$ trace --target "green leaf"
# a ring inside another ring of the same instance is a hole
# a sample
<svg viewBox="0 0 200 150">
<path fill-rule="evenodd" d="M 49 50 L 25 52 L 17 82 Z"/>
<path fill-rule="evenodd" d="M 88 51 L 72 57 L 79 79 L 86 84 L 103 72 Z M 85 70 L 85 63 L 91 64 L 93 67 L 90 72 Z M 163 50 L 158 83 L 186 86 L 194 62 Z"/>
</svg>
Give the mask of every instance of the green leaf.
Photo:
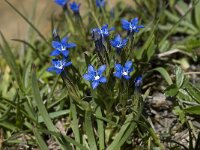
<svg viewBox="0 0 200 150">
<path fill-rule="evenodd" d="M 166 88 L 165 91 L 164 91 L 166 96 L 174 97 L 178 92 L 178 88 L 177 88 L 176 84 L 172 84 Z"/>
<path fill-rule="evenodd" d="M 184 78 L 184 74 L 182 70 L 179 66 L 176 66 L 175 68 L 176 80 L 176 84 L 178 88 L 181 88 L 183 84 L 185 76 Z"/>
<path fill-rule="evenodd" d="M 100 150 L 104 150 L 105 148 L 105 133 L 104 124 L 103 120 L 97 119 L 97 124 L 99 139 L 99 148 Z M 101 108 L 99 107 L 97 107 L 95 115 L 96 114 L 98 116 L 102 117 L 102 115 Z"/>
<path fill-rule="evenodd" d="M 16 80 L 20 89 L 23 90 L 24 88 L 22 83 L 22 79 L 18 65 L 15 61 L 16 60 L 10 47 L 8 43 L 2 33 L 0 31 L 0 34 L 2 39 L 3 45 L 0 45 L 0 49 L 2 53 L 4 59 L 5 59 L 9 66 L 12 71 L 12 73 L 14 76 L 14 77 Z"/>
<path fill-rule="evenodd" d="M 191 114 L 200 115 L 200 105 L 196 106 L 189 107 L 184 109 L 185 112 Z"/>
<path fill-rule="evenodd" d="M 185 85 L 186 90 L 191 97 L 197 102 L 200 103 L 200 90 L 196 87 L 193 85 L 191 84 L 193 83 L 189 83 Z"/>
<path fill-rule="evenodd" d="M 198 2 L 195 6 L 194 11 L 195 22 L 198 28 L 200 29 L 200 1 L 198 0 Z"/>
<path fill-rule="evenodd" d="M 45 142 L 44 141 L 44 140 L 41 136 L 37 129 L 38 128 L 33 128 L 33 133 L 34 131 L 35 138 L 41 150 L 48 150 L 48 148 Z"/>
<path fill-rule="evenodd" d="M 88 140 L 89 145 L 91 150 L 97 150 L 97 146 L 93 130 L 92 122 L 91 117 L 92 114 L 91 111 L 87 110 L 85 112 L 85 129 Z"/>
<path fill-rule="evenodd" d="M 56 128 L 51 120 L 51 119 L 44 104 L 40 95 L 39 87 L 38 86 L 36 74 L 34 69 L 33 68 L 32 77 L 32 86 L 33 96 L 36 103 L 38 109 L 43 119 L 45 124 L 49 131 L 51 131 L 58 132 L 57 128 Z M 66 148 L 65 144 L 60 140 L 62 139 L 56 138 L 56 140 L 59 144 L 62 149 L 65 150 Z"/>
<path fill-rule="evenodd" d="M 167 70 L 162 67 L 158 67 L 156 68 L 151 70 L 144 75 L 145 76 L 149 76 L 152 72 L 156 71 L 159 72 L 169 85 L 171 85 L 173 83 L 167 71 L 165 71 Z"/>
</svg>

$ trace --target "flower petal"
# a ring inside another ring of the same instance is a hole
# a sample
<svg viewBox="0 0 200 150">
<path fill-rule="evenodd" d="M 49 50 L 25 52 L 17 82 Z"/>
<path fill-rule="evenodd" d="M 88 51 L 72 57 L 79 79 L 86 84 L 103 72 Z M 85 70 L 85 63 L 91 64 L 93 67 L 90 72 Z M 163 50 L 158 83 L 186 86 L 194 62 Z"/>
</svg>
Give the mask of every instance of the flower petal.
<svg viewBox="0 0 200 150">
<path fill-rule="evenodd" d="M 69 50 L 65 50 L 63 51 L 60 52 L 64 55 L 62 56 L 68 57 L 69 53 Z"/>
<path fill-rule="evenodd" d="M 77 47 L 76 46 L 76 44 L 74 43 L 67 43 L 66 47 L 69 48 Z"/>
<path fill-rule="evenodd" d="M 62 45 L 63 44 L 66 44 L 68 40 L 68 36 L 67 36 L 65 37 L 61 40 Z"/>
<path fill-rule="evenodd" d="M 128 75 L 124 75 L 123 77 L 127 80 L 129 80 L 131 77 Z"/>
<path fill-rule="evenodd" d="M 106 77 L 102 76 L 99 80 L 99 82 L 104 83 L 108 82 L 107 81 Z"/>
<path fill-rule="evenodd" d="M 89 65 L 88 68 L 88 73 L 91 74 L 95 74 L 96 71 L 92 65 Z"/>
<path fill-rule="evenodd" d="M 56 68 L 53 66 L 50 67 L 46 70 L 49 72 L 54 72 Z"/>
<path fill-rule="evenodd" d="M 115 77 L 120 78 L 122 77 L 122 73 L 120 72 L 115 72 L 114 75 Z"/>
<path fill-rule="evenodd" d="M 60 44 L 61 46 L 60 42 L 56 41 L 52 41 L 52 47 L 56 49 L 60 49 Z"/>
<path fill-rule="evenodd" d="M 125 69 L 127 70 L 131 69 L 132 65 L 132 61 L 127 61 L 125 64 Z"/>
<path fill-rule="evenodd" d="M 71 61 L 66 63 L 63 65 L 66 67 L 72 65 L 72 62 Z"/>
<path fill-rule="evenodd" d="M 138 23 L 138 18 L 135 18 L 131 20 L 131 24 L 134 26 L 136 26 Z"/>
<path fill-rule="evenodd" d="M 98 75 L 101 75 L 106 69 L 106 65 L 103 65 L 99 67 L 98 70 Z"/>
<path fill-rule="evenodd" d="M 85 74 L 84 73 L 83 78 L 88 81 L 92 81 L 94 77 L 90 74 Z"/>
<path fill-rule="evenodd" d="M 64 70 L 61 69 L 58 69 L 56 68 L 55 70 L 56 74 L 62 74 L 60 73 Z"/>
<path fill-rule="evenodd" d="M 121 64 L 115 64 L 115 70 L 118 72 L 122 72 L 122 70 L 123 68 Z"/>
<path fill-rule="evenodd" d="M 61 53 L 60 52 L 59 50 L 53 50 L 51 54 L 49 55 L 52 56 L 57 56 Z"/>
<path fill-rule="evenodd" d="M 93 81 L 92 84 L 92 88 L 94 89 L 99 85 L 99 81 Z"/>
</svg>

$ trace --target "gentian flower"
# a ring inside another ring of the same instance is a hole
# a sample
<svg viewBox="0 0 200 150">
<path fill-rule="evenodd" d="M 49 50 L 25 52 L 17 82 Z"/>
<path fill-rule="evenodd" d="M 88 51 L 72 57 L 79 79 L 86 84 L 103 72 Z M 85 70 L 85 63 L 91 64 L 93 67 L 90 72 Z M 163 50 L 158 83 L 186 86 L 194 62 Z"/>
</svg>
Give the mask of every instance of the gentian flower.
<svg viewBox="0 0 200 150">
<path fill-rule="evenodd" d="M 131 22 L 128 21 L 124 19 L 121 20 L 122 26 L 122 28 L 130 32 L 130 33 L 139 32 L 140 27 L 141 28 L 145 28 L 144 27 L 143 25 L 138 25 L 138 18 L 135 18 L 131 20 Z"/>
<path fill-rule="evenodd" d="M 108 37 L 110 32 L 113 30 L 114 30 L 114 28 L 110 28 L 109 30 L 108 25 L 109 24 L 104 24 L 106 25 L 103 25 L 101 29 L 97 28 L 95 28 L 98 33 L 103 37 L 101 38 L 104 38 Z"/>
<path fill-rule="evenodd" d="M 105 5 L 105 0 L 96 0 L 96 6 L 99 7 L 104 7 Z"/>
<path fill-rule="evenodd" d="M 61 74 L 61 72 L 63 72 L 65 67 L 69 66 L 73 63 L 71 62 L 67 62 L 67 60 L 65 59 L 60 60 L 56 59 L 53 59 L 52 62 L 53 66 L 49 67 L 47 70 L 47 71 L 52 72 L 56 72 L 56 74 Z"/>
<path fill-rule="evenodd" d="M 55 3 L 63 7 L 67 4 L 69 0 L 54 0 Z"/>
<path fill-rule="evenodd" d="M 127 81 L 128 80 L 131 78 L 130 75 L 130 74 L 134 69 L 132 66 L 132 61 L 128 61 L 126 62 L 124 67 L 120 64 L 115 64 L 115 68 L 116 72 L 114 74 L 115 77 L 120 78 L 124 77 Z"/>
<path fill-rule="evenodd" d="M 117 49 L 121 49 L 125 47 L 128 41 L 128 39 L 122 39 L 119 34 L 115 37 L 115 39 L 110 41 L 111 45 L 115 48 Z"/>
<path fill-rule="evenodd" d="M 73 3 L 69 4 L 72 11 L 76 14 L 80 13 L 79 12 L 79 9 L 81 4 L 75 3 L 77 2 L 71 2 Z"/>
<path fill-rule="evenodd" d="M 135 81 L 135 87 L 140 87 L 142 84 L 142 79 L 143 81 L 142 76 L 138 76 L 135 80 L 134 83 Z"/>
<path fill-rule="evenodd" d="M 63 56 L 68 57 L 69 54 L 69 50 L 66 49 L 71 48 L 72 48 L 76 46 L 76 44 L 72 43 L 70 43 L 66 42 L 68 41 L 68 37 L 64 37 L 60 42 L 58 41 L 52 41 L 52 46 L 54 49 L 52 53 L 49 55 L 54 56 L 58 56 L 59 54 L 63 54 Z"/>
<path fill-rule="evenodd" d="M 88 69 L 88 73 L 83 75 L 83 78 L 86 80 L 91 82 L 92 86 L 93 90 L 94 89 L 101 83 L 106 83 L 107 81 L 107 80 L 102 74 L 105 70 L 106 69 L 106 65 L 103 65 L 98 68 L 98 70 L 94 70 L 96 69 L 91 65 L 89 65 Z"/>
</svg>

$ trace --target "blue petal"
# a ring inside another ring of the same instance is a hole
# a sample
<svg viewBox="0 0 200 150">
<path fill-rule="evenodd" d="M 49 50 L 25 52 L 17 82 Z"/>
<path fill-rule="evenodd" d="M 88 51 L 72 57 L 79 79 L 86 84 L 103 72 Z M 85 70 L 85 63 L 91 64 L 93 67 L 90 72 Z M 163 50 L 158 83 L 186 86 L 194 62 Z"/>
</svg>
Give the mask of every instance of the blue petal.
<svg viewBox="0 0 200 150">
<path fill-rule="evenodd" d="M 71 48 L 76 47 L 76 44 L 74 43 L 69 43 L 65 46 L 68 48 Z"/>
<path fill-rule="evenodd" d="M 110 41 L 110 42 L 113 47 L 116 47 L 118 43 L 117 43 L 113 40 Z"/>
<path fill-rule="evenodd" d="M 131 20 L 132 25 L 134 26 L 138 24 L 138 18 L 135 18 Z"/>
<path fill-rule="evenodd" d="M 68 1 L 69 0 L 54 0 L 56 4 L 61 5 L 59 6 L 64 6 Z"/>
<path fill-rule="evenodd" d="M 127 80 L 129 80 L 131 77 L 127 75 L 122 76 Z"/>
<path fill-rule="evenodd" d="M 108 82 L 107 81 L 106 77 L 102 76 L 99 80 L 99 82 L 104 83 Z"/>
<path fill-rule="evenodd" d="M 132 65 L 132 61 L 127 61 L 125 64 L 125 69 L 127 70 L 131 69 Z"/>
<path fill-rule="evenodd" d="M 99 84 L 99 82 L 97 81 L 93 81 L 92 84 L 92 88 L 95 89 Z"/>
<path fill-rule="evenodd" d="M 59 43 L 61 42 L 56 41 L 52 41 L 52 47 L 56 49 L 59 49 L 61 44 Z"/>
<path fill-rule="evenodd" d="M 83 78 L 88 81 L 91 81 L 95 78 L 90 74 L 85 74 L 84 73 Z"/>
<path fill-rule="evenodd" d="M 46 70 L 49 72 L 54 72 L 56 68 L 53 66 L 50 67 Z"/>
<path fill-rule="evenodd" d="M 99 67 L 98 71 L 98 75 L 100 75 L 105 71 L 106 67 L 106 65 L 103 65 Z"/>
<path fill-rule="evenodd" d="M 96 71 L 92 65 L 89 65 L 88 68 L 88 73 L 91 74 L 95 74 Z"/>
<path fill-rule="evenodd" d="M 115 37 L 114 41 L 115 39 L 115 42 L 121 42 L 122 40 L 119 34 Z"/>
<path fill-rule="evenodd" d="M 60 73 L 64 70 L 61 69 L 58 69 L 56 68 L 55 70 L 56 74 L 62 74 Z"/>
<path fill-rule="evenodd" d="M 128 39 L 125 39 L 122 41 L 122 45 L 125 46 L 126 46 L 126 45 L 128 41 Z"/>
<path fill-rule="evenodd" d="M 61 40 L 62 45 L 63 44 L 66 44 L 68 40 L 68 36 L 67 36 L 65 37 Z"/>
<path fill-rule="evenodd" d="M 64 55 L 62 56 L 68 57 L 69 53 L 69 51 L 67 50 L 62 51 L 60 52 Z"/>
<path fill-rule="evenodd" d="M 115 30 L 115 27 L 113 27 L 108 30 L 109 32 Z"/>
<path fill-rule="evenodd" d="M 114 75 L 115 77 L 120 78 L 122 77 L 122 73 L 120 72 L 115 72 Z"/>
<path fill-rule="evenodd" d="M 71 61 L 66 63 L 65 64 L 64 66 L 66 67 L 72 65 L 72 62 Z"/>
<path fill-rule="evenodd" d="M 128 20 L 123 19 L 121 20 L 122 26 L 122 28 L 126 30 L 129 30 L 130 28 L 130 22 L 126 21 Z"/>
<path fill-rule="evenodd" d="M 140 25 L 138 26 L 136 27 L 138 28 L 144 28 L 144 25 Z"/>
<path fill-rule="evenodd" d="M 52 59 L 52 64 L 55 65 L 60 61 L 57 59 Z"/>
<path fill-rule="evenodd" d="M 56 56 L 60 54 L 60 51 L 56 50 L 53 50 L 51 54 L 49 55 L 52 56 Z"/>
<path fill-rule="evenodd" d="M 108 29 L 108 24 L 106 24 L 102 26 L 102 30 L 104 30 Z"/>
<path fill-rule="evenodd" d="M 118 72 L 122 72 L 122 70 L 123 68 L 121 64 L 115 64 L 115 70 Z"/>
</svg>

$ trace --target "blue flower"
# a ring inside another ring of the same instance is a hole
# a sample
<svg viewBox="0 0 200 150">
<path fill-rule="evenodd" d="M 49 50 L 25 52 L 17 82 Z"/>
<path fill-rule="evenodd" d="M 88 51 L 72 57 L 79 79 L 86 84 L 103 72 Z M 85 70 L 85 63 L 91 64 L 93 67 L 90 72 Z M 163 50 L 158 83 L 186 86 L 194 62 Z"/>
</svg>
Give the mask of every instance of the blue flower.
<svg viewBox="0 0 200 150">
<path fill-rule="evenodd" d="M 64 71 L 64 68 L 71 65 L 73 63 L 71 62 L 67 62 L 67 60 L 65 59 L 60 60 L 56 59 L 53 59 L 52 62 L 53 66 L 49 67 L 47 70 L 47 71 L 52 72 L 56 72 L 56 74 L 61 74 L 62 71 Z"/>
<path fill-rule="evenodd" d="M 128 41 L 128 39 L 122 39 L 119 34 L 115 37 L 115 39 L 110 41 L 111 45 L 115 48 L 117 49 L 121 49 L 125 47 Z"/>
<path fill-rule="evenodd" d="M 128 21 L 124 19 L 121 20 L 122 26 L 122 28 L 130 32 L 130 33 L 139 32 L 140 27 L 141 28 L 145 28 L 144 27 L 143 25 L 138 25 L 138 18 L 135 18 L 131 20 L 131 22 Z"/>
<path fill-rule="evenodd" d="M 105 5 L 105 0 L 96 0 L 96 6 L 99 7 L 104 7 Z"/>
<path fill-rule="evenodd" d="M 50 55 L 53 56 L 58 56 L 59 54 L 63 54 L 63 56 L 68 57 L 69 53 L 69 50 L 66 49 L 71 48 L 72 48 L 76 46 L 76 44 L 72 43 L 68 43 L 67 40 L 68 42 L 68 37 L 64 37 L 60 42 L 58 41 L 52 41 L 52 46 L 54 49 Z"/>
<path fill-rule="evenodd" d="M 54 0 L 55 3 L 63 7 L 67 4 L 69 0 Z"/>
<path fill-rule="evenodd" d="M 114 30 L 114 28 L 110 28 L 109 30 L 108 25 L 109 24 L 104 24 L 106 25 L 103 25 L 101 29 L 97 28 L 93 29 L 94 31 L 95 29 L 98 33 L 99 34 L 103 37 L 101 38 L 105 38 L 109 36 L 110 32 Z"/>
<path fill-rule="evenodd" d="M 91 82 L 92 86 L 93 90 L 94 89 L 101 83 L 106 83 L 107 81 L 106 76 L 105 78 L 102 74 L 106 69 L 106 65 L 103 65 L 98 68 L 98 70 L 94 70 L 96 69 L 91 65 L 89 65 L 88 68 L 88 73 L 83 75 L 83 78 L 86 80 Z"/>
<path fill-rule="evenodd" d="M 79 9 L 81 4 L 75 3 L 77 2 L 72 2 L 70 5 L 71 10 L 75 13 L 79 13 Z"/>
<path fill-rule="evenodd" d="M 135 87 L 140 87 L 142 84 L 142 80 L 143 82 L 142 76 L 138 76 L 135 80 L 134 83 L 135 81 Z"/>
<path fill-rule="evenodd" d="M 120 78 L 124 77 L 127 81 L 128 80 L 131 78 L 130 75 L 130 74 L 134 69 L 132 66 L 132 61 L 128 61 L 126 62 L 124 67 L 120 64 L 115 64 L 115 68 L 116 72 L 114 74 L 115 77 Z"/>
</svg>

